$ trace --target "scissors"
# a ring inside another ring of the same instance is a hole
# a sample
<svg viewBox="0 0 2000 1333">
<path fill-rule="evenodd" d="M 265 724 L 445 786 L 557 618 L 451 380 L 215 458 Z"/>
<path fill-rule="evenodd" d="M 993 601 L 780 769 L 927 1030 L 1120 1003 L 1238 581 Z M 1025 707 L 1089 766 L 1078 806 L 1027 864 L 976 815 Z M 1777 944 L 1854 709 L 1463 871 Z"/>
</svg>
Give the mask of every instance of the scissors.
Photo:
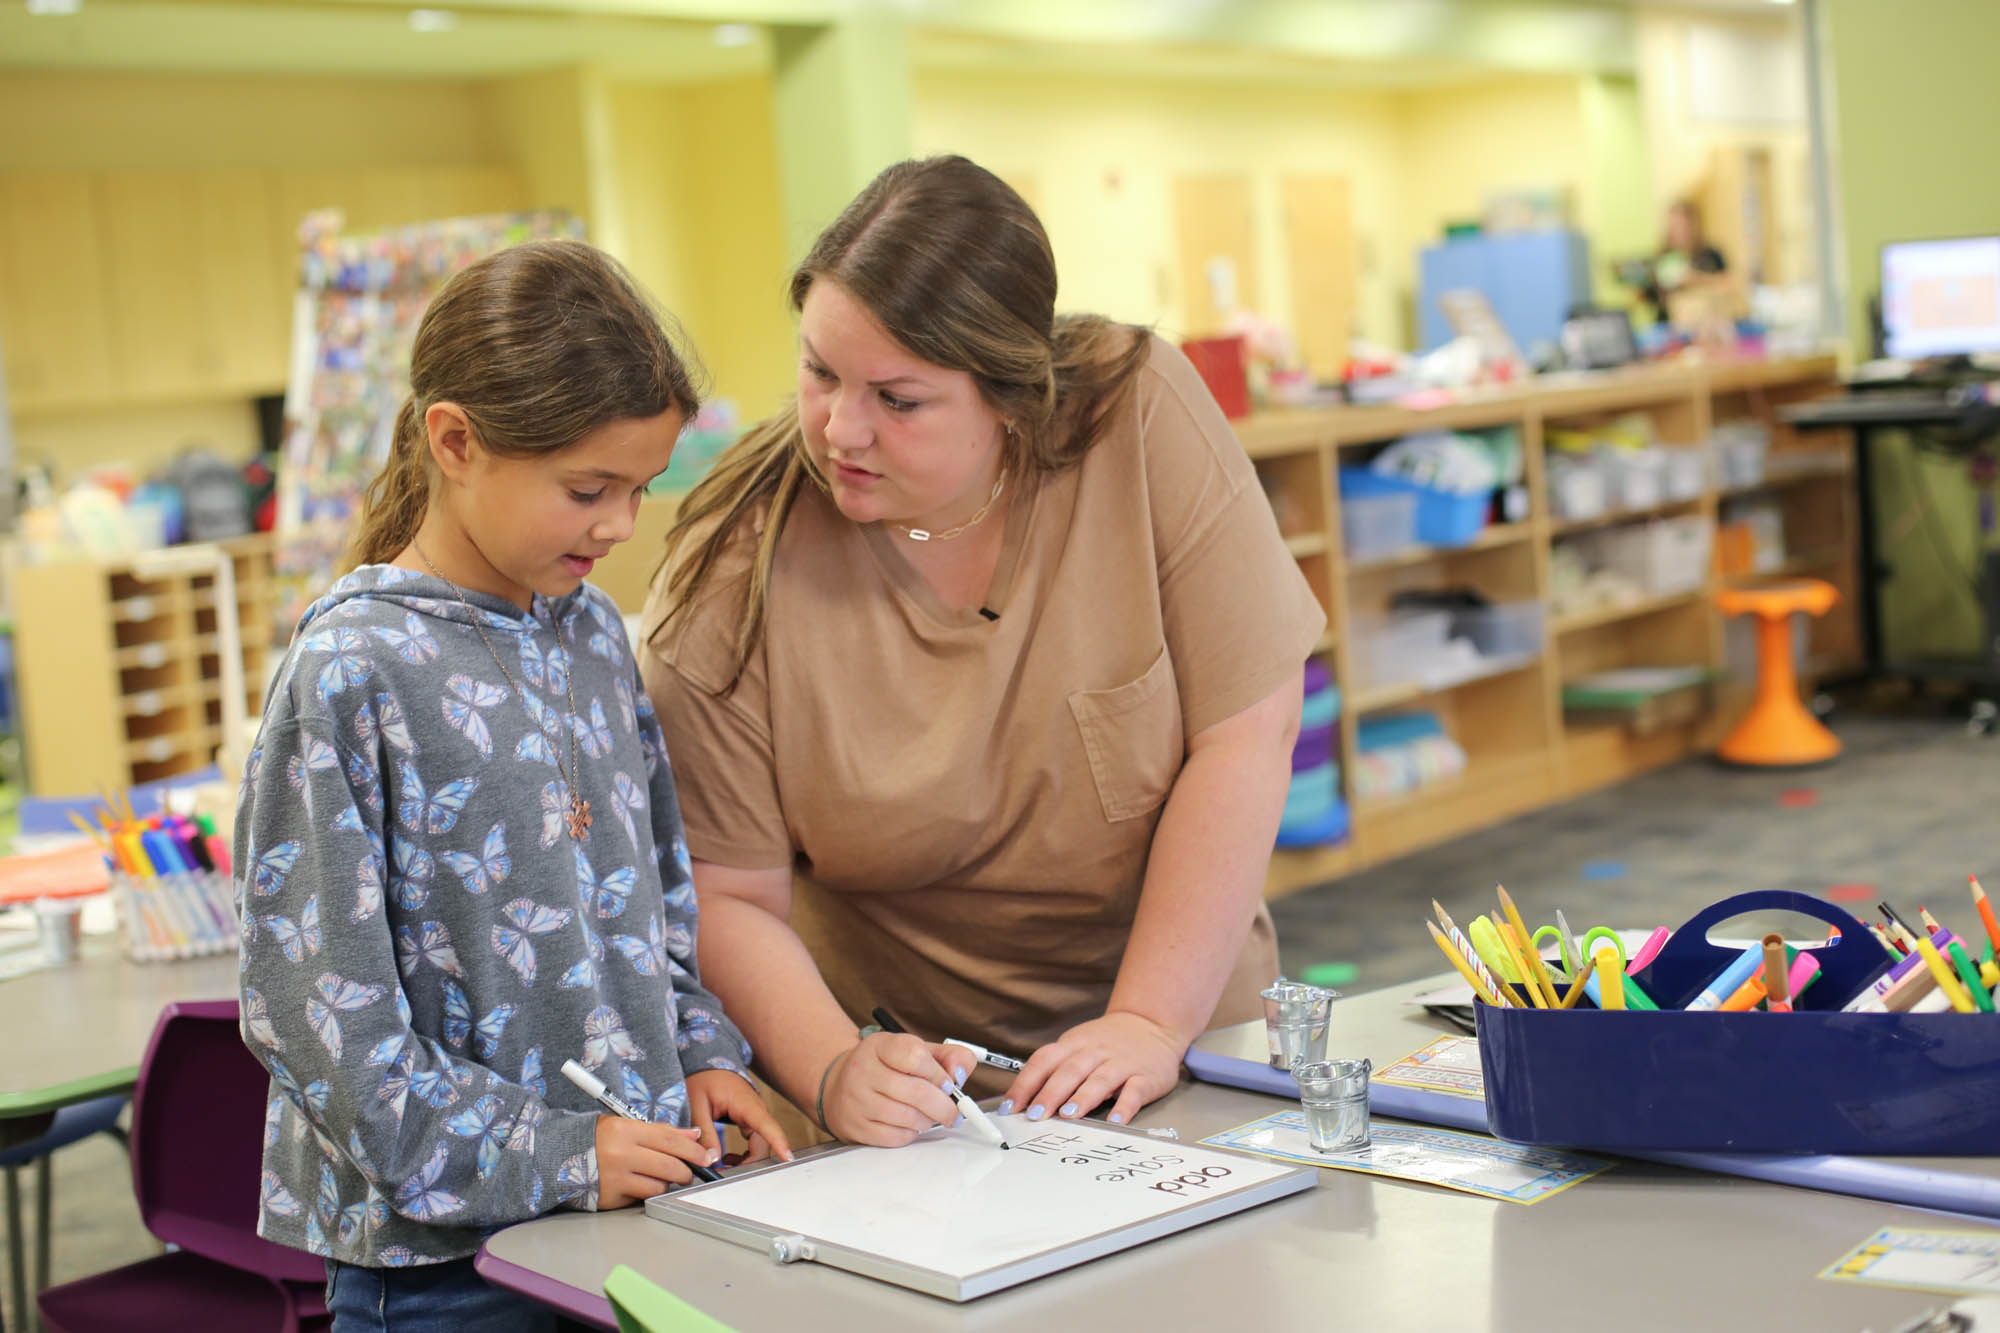
<svg viewBox="0 0 2000 1333">
<path fill-rule="evenodd" d="M 1558 909 L 1555 926 L 1541 926 L 1533 933 L 1532 946 L 1538 951 L 1542 949 L 1545 936 L 1553 936 L 1564 968 L 1570 979 L 1581 977 L 1589 967 L 1595 941 L 1604 941 L 1616 952 L 1621 973 L 1625 970 L 1628 960 L 1623 940 L 1615 930 L 1601 926 L 1591 928 L 1576 942 L 1562 914 Z"/>
</svg>

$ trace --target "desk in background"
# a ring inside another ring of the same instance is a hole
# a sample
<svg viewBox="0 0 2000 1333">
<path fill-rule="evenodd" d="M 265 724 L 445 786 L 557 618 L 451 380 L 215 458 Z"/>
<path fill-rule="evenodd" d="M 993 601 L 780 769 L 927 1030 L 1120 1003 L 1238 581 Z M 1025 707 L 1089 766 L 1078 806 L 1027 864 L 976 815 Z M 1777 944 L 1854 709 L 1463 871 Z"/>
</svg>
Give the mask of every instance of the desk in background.
<svg viewBox="0 0 2000 1333">
<path fill-rule="evenodd" d="M 612 1267 L 624 1263 L 742 1333 L 810 1326 L 822 1333 L 1087 1327 L 1267 1329 L 1290 1327 L 1545 1333 L 1733 1328 L 1891 1329 L 1943 1301 L 1941 1297 L 1819 1281 L 1816 1274 L 1883 1225 L 1955 1230 L 1966 1223 L 1917 1209 L 1624 1161 L 1613 1170 L 1532 1206 L 1501 1203 L 1418 1185 L 1329 1170 L 1313 1191 L 960 1306 L 811 1263 L 780 1266 L 761 1254 L 652 1221 L 633 1208 L 610 1214 L 558 1214 L 489 1237 L 478 1263 L 485 1276 L 606 1328 L 614 1326 L 601 1286 Z M 1401 1000 L 1422 988 L 1408 985 L 1336 1002 L 1329 1049 L 1387 1065 L 1446 1030 Z M 1139 1115 L 1138 1126 L 1173 1126 L 1188 1143 L 1283 1108 L 1280 1098 L 1190 1082 Z M 1199 1045 L 1236 1055 L 1265 1050 L 1261 1024 L 1210 1032 Z"/>
</svg>

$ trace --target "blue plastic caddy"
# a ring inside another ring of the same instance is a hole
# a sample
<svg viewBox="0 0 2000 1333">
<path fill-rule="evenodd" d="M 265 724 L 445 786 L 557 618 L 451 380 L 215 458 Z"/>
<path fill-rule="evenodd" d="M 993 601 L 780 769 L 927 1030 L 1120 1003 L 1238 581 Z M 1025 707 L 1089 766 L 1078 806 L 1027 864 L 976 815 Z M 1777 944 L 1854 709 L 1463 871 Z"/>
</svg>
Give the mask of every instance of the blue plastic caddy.
<svg viewBox="0 0 2000 1333">
<path fill-rule="evenodd" d="M 1818 1154 L 2000 1155 L 2000 1014 L 1847 1014 L 1838 1011 L 1892 965 L 1878 941 L 1844 910 L 1802 893 L 1773 890 L 1742 894 L 1713 904 L 1683 925 L 1635 980 L 1661 1006 L 1659 1012 L 1476 1008 L 1490 1127 L 1500 1137 L 1525 1144 L 1611 1150 L 1670 1150 Z M 1810 946 L 1823 971 L 1796 1001 L 1795 1013 L 1682 1011 L 1739 953 L 1708 943 L 1708 929 L 1731 918 L 1755 911 L 1791 911 L 1840 928 L 1837 942 Z"/>
</svg>

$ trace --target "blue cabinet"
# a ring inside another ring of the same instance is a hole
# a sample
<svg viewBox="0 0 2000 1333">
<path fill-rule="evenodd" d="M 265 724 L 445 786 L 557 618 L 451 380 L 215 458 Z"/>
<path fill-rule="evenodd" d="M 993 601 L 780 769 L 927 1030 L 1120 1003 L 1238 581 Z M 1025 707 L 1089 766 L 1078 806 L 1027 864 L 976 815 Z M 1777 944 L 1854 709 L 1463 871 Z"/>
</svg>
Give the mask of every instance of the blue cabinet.
<svg viewBox="0 0 2000 1333">
<path fill-rule="evenodd" d="M 1461 288 L 1481 290 L 1523 354 L 1530 354 L 1535 342 L 1556 342 L 1568 310 L 1591 299 L 1588 238 L 1577 232 L 1554 231 L 1458 239 L 1424 249 L 1420 257 L 1418 304 L 1422 347 L 1430 350 L 1451 339 L 1453 332 L 1436 299 L 1439 293 Z"/>
</svg>

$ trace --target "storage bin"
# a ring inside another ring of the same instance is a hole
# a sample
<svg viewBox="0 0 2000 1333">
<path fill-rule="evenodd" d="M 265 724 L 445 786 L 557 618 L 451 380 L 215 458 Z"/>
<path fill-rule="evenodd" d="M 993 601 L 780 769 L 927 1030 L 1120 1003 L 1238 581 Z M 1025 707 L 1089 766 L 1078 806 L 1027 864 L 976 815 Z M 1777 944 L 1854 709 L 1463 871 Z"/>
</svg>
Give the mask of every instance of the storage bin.
<svg viewBox="0 0 2000 1333">
<path fill-rule="evenodd" d="M 1707 459 L 1702 451 L 1692 448 L 1669 448 L 1661 451 L 1665 459 L 1664 482 L 1664 498 L 1670 502 L 1693 500 L 1699 497 L 1707 485 Z"/>
<path fill-rule="evenodd" d="M 1336 744 L 1337 725 L 1330 723 L 1322 725 L 1301 728 L 1292 754 L 1292 771 L 1297 774 L 1332 761 Z"/>
<path fill-rule="evenodd" d="M 1588 520 L 1603 514 L 1610 505 L 1606 471 L 1594 458 L 1560 456 L 1549 459 L 1548 482 L 1551 513 L 1559 520 Z"/>
<path fill-rule="evenodd" d="M 1428 662 L 1444 652 L 1451 628 L 1451 612 L 1441 610 L 1400 614 L 1379 619 L 1357 619 L 1354 623 L 1354 660 L 1360 681 L 1366 685 L 1382 685 L 1420 679 Z"/>
<path fill-rule="evenodd" d="M 1607 488 L 1611 506 L 1616 509 L 1647 509 L 1660 505 L 1665 497 L 1666 459 L 1662 450 L 1651 448 L 1641 449 L 1605 449 L 1598 452 L 1609 481 Z"/>
<path fill-rule="evenodd" d="M 1603 566 L 1632 580 L 1648 596 L 1662 596 L 1695 590 L 1705 583 L 1712 563 L 1713 521 L 1706 515 L 1690 515 L 1626 526 L 1596 534 L 1595 550 Z"/>
<path fill-rule="evenodd" d="M 2000 1137 L 2000 1019 L 1989 1014 L 1846 1014 L 1837 1011 L 1889 967 L 1890 961 L 1863 925 L 1837 906 L 1801 893 L 1771 889 L 1724 899 L 1690 919 L 1635 979 L 1660 1006 L 1659 1012 L 1476 1008 L 1488 1114 L 1495 1135 L 1526 1144 L 1605 1150 L 1833 1154 L 1992 1155 Z M 1745 912 L 1790 911 L 1840 928 L 1837 941 L 1808 945 L 1821 964 L 1821 976 L 1795 1000 L 1795 1013 L 1681 1011 L 1740 952 L 1708 943 L 1709 929 Z"/>
<path fill-rule="evenodd" d="M 1483 657 L 1498 659 L 1537 656 L 1543 651 L 1546 608 L 1540 600 L 1492 605 L 1453 613 L 1452 635 L 1468 638 Z"/>
<path fill-rule="evenodd" d="M 1756 421 L 1729 421 L 1715 427 L 1712 436 L 1720 486 L 1737 488 L 1757 485 L 1764 480 L 1770 439 L 1769 428 Z"/>
<path fill-rule="evenodd" d="M 1486 525 L 1492 497 L 1490 492 L 1463 495 L 1438 490 L 1396 477 L 1385 476 L 1366 468 L 1341 467 L 1338 478 L 1345 522 L 1346 506 L 1353 499 L 1395 494 L 1416 496 L 1415 541 L 1441 547 L 1461 547 L 1473 540 Z"/>
<path fill-rule="evenodd" d="M 1194 367 L 1225 416 L 1230 419 L 1240 419 L 1250 415 L 1251 405 L 1248 382 L 1247 345 L 1243 336 L 1220 336 L 1186 341 L 1181 344 L 1182 350 Z"/>
<path fill-rule="evenodd" d="M 1343 545 L 1349 559 L 1364 560 L 1397 552 L 1415 544 L 1418 499 L 1414 492 L 1405 491 L 1343 498 L 1341 502 Z"/>
</svg>

